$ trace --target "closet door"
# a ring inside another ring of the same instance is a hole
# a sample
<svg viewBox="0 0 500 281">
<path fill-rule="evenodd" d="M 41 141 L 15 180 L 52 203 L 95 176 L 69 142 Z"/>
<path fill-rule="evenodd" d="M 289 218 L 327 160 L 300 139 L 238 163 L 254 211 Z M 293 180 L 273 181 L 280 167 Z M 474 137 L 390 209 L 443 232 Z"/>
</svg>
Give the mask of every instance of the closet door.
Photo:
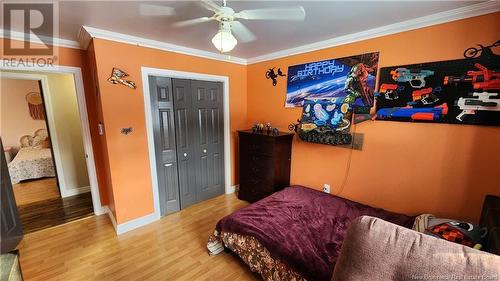
<svg viewBox="0 0 500 281">
<path fill-rule="evenodd" d="M 192 102 L 191 81 L 182 79 L 172 79 L 175 118 L 176 140 L 176 145 L 177 155 L 179 188 L 181 209 L 183 209 L 195 203 L 196 203 L 196 183 L 194 175 L 194 172 L 196 168 L 195 161 L 196 160 L 193 147 L 194 145 L 194 130 L 193 117 Z"/>
<path fill-rule="evenodd" d="M 161 215 L 168 214 L 180 210 L 178 178 L 176 155 L 176 149 L 173 100 L 172 95 L 172 86 L 170 78 L 156 77 L 149 77 L 149 83 L 151 95 L 155 149 L 156 157 L 159 188 L 159 194 Z"/>
<path fill-rule="evenodd" d="M 195 127 L 195 140 L 194 151 L 196 159 L 196 172 L 197 202 L 220 195 L 224 193 L 224 148 L 223 125 L 223 106 L 222 83 L 214 82 L 192 80 L 191 86 L 193 95 L 193 112 Z"/>
</svg>

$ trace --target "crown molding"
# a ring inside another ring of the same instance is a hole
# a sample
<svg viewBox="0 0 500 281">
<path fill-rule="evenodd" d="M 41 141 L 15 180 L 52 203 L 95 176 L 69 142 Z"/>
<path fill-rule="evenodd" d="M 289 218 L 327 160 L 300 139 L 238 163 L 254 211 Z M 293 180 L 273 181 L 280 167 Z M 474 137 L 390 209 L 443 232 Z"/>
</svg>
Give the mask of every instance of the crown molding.
<svg viewBox="0 0 500 281">
<path fill-rule="evenodd" d="M 345 35 L 326 40 L 300 46 L 246 59 L 187 47 L 144 38 L 115 32 L 87 26 L 82 26 L 77 34 L 78 41 L 74 41 L 60 38 L 54 38 L 53 45 L 63 47 L 78 49 L 87 49 L 92 38 L 96 38 L 108 40 L 145 47 L 205 58 L 243 65 L 252 64 L 333 47 L 374 38 L 430 26 L 463 19 L 496 12 L 500 11 L 500 1 L 491 0 L 472 5 L 417 18 L 359 32 Z M 11 31 L 10 39 L 24 41 L 25 35 L 23 32 Z M 0 29 L 0 38 L 6 38 L 4 29 Z M 43 43 L 39 38 L 35 38 L 30 42 L 37 43 Z"/>
<path fill-rule="evenodd" d="M 82 49 L 87 50 L 90 44 L 92 37 L 86 30 L 84 27 L 85 26 L 81 26 L 79 30 L 77 35 L 77 39 Z"/>
<path fill-rule="evenodd" d="M 363 31 L 345 35 L 330 39 L 300 46 L 246 59 L 248 64 L 253 64 L 285 57 L 324 49 L 346 44 L 369 39 L 397 33 L 421 28 L 439 24 L 458 20 L 482 15 L 496 12 L 500 10 L 500 1 L 487 1 L 451 10 L 396 23 Z"/>
<path fill-rule="evenodd" d="M 44 44 L 44 43 L 40 38 L 44 39 L 53 40 L 53 46 L 64 47 L 76 49 L 81 49 L 80 46 L 79 42 L 65 39 L 57 38 L 51 38 L 42 36 L 42 37 L 31 36 L 30 38 L 32 43 Z M 0 38 L 7 39 L 18 40 L 19 41 L 26 41 L 24 40 L 25 36 L 25 33 L 16 31 L 10 31 L 10 36 L 7 38 L 6 32 L 4 29 L 0 29 Z"/>
<path fill-rule="evenodd" d="M 86 33 L 88 33 L 91 38 L 95 38 L 114 41 L 144 47 L 157 49 L 172 52 L 193 56 L 199 57 L 232 63 L 246 65 L 246 59 L 206 51 L 168 43 L 130 35 L 110 31 L 87 26 L 82 26 Z M 81 36 L 85 40 L 88 36 Z M 82 43 L 89 45 L 84 40 Z"/>
</svg>

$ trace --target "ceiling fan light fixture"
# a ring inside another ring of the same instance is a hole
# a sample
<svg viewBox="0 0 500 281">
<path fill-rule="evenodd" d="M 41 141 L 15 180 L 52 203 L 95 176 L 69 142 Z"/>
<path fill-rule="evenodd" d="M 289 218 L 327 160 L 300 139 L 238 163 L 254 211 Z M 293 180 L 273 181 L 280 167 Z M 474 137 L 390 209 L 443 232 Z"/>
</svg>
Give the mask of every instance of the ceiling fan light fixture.
<svg viewBox="0 0 500 281">
<path fill-rule="evenodd" d="M 212 39 L 212 42 L 215 47 L 222 53 L 228 52 L 234 49 L 234 48 L 237 44 L 237 40 L 236 39 L 232 34 L 230 29 L 220 29 L 215 35 Z"/>
</svg>

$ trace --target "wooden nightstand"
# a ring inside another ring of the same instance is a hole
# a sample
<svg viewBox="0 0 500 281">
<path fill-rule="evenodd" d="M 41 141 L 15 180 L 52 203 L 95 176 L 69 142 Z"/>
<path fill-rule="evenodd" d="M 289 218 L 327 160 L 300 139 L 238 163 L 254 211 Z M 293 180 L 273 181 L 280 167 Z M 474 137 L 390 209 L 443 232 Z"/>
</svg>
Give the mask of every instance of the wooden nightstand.
<svg viewBox="0 0 500 281">
<path fill-rule="evenodd" d="M 254 202 L 284 188 L 289 186 L 290 180 L 291 150 L 293 134 L 280 132 L 279 135 L 271 135 L 254 133 L 250 130 L 245 131 L 238 131 L 239 135 L 240 151 L 240 178 L 238 198 L 250 202 Z"/>
</svg>

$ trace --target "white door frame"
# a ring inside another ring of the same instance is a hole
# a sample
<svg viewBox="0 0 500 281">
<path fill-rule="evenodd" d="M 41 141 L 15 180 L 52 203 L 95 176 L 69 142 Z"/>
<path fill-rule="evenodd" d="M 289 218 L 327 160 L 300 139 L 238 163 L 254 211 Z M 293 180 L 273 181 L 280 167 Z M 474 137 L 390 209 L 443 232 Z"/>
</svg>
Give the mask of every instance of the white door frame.
<svg viewBox="0 0 500 281">
<path fill-rule="evenodd" d="M 27 71 L 45 73 L 72 74 L 74 78 L 78 106 L 84 146 L 84 150 L 86 155 L 86 162 L 93 204 L 94 214 L 99 215 L 106 213 L 101 204 L 94 157 L 91 139 L 89 122 L 82 76 L 81 69 L 77 67 L 64 66 L 42 67 L 35 66 L 19 67 L 15 67 L 0 65 L 0 70 L 5 71 Z M 49 124 L 50 133 L 52 137 L 51 141 L 53 148 L 58 178 L 59 184 L 65 187 L 64 170 L 57 140 L 56 128 L 52 111 L 52 106 L 49 93 L 49 86 L 47 76 L 40 74 L 18 73 L 12 73 L 1 72 L 0 77 L 29 80 L 36 80 L 41 81 L 42 89 L 45 94 L 44 99 L 49 112 L 47 112 L 47 120 Z M 63 187 L 60 194 L 64 197 L 66 191 Z"/>
<path fill-rule="evenodd" d="M 229 77 L 198 73 L 155 68 L 145 67 L 141 67 L 143 90 L 145 110 L 145 114 L 148 144 L 149 157 L 152 182 L 152 187 L 154 202 L 155 216 L 159 218 L 160 214 L 159 189 L 154 140 L 151 101 L 151 94 L 149 88 L 149 76 L 158 76 L 162 77 L 186 79 L 209 81 L 223 82 L 223 107 L 224 129 L 224 160 L 225 182 L 225 194 L 233 193 L 236 189 L 231 184 L 231 162 L 230 153 L 231 149 L 230 145 L 230 124 L 229 91 Z"/>
<path fill-rule="evenodd" d="M 51 138 L 51 143 L 52 149 L 54 156 L 54 163 L 56 167 L 57 175 L 61 197 L 67 197 L 68 193 L 67 189 L 67 185 L 65 177 L 64 168 L 62 157 L 60 151 L 57 130 L 57 126 L 55 125 L 55 121 L 48 79 L 46 75 L 38 74 L 19 73 L 11 72 L 2 72 L 1 77 L 2 78 L 37 81 L 41 82 L 42 91 L 43 93 L 44 105 L 47 110 L 46 111 L 47 123 L 49 124 L 48 128 Z"/>
</svg>

